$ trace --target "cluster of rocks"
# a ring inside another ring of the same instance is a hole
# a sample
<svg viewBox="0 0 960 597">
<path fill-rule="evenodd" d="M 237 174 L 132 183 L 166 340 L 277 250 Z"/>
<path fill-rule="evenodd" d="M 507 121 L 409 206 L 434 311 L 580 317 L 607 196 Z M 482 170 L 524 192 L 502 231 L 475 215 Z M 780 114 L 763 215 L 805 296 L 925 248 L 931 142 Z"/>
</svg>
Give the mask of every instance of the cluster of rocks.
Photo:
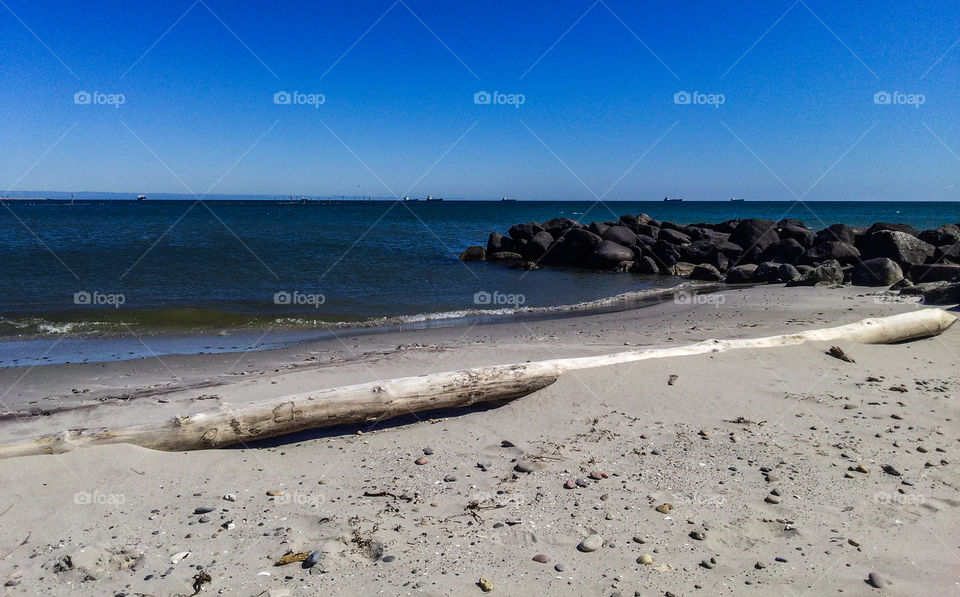
<svg viewBox="0 0 960 597">
<path fill-rule="evenodd" d="M 837 223 L 815 232 L 796 219 L 749 219 L 682 225 L 641 215 L 622 215 L 617 222 L 593 222 L 586 226 L 567 218 L 557 218 L 541 223 L 532 222 L 513 225 L 506 234 L 491 233 L 486 247 L 471 246 L 459 257 L 465 261 L 494 261 L 525 269 L 535 269 L 542 265 L 628 271 L 641 274 L 686 276 L 692 279 L 733 283 L 786 283 L 790 285 L 845 284 L 905 287 L 918 285 L 917 293 L 933 296 L 939 302 L 957 302 L 960 279 L 960 226 L 952 224 L 921 231 L 905 224 L 877 223 L 865 229 Z"/>
</svg>

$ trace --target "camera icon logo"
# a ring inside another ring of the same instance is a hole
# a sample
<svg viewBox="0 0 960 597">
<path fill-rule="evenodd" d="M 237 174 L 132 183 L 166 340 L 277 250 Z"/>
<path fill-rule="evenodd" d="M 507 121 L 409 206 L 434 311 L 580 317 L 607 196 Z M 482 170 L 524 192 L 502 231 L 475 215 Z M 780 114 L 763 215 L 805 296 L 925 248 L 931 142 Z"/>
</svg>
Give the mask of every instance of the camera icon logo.
<svg viewBox="0 0 960 597">
<path fill-rule="evenodd" d="M 486 291 L 480 291 L 474 294 L 474 304 L 479 305 L 487 305 L 491 304 L 492 300 L 492 294 Z"/>
<path fill-rule="evenodd" d="M 74 103 L 78 105 L 87 105 L 91 103 L 91 93 L 84 91 L 79 91 L 74 94 Z"/>
<path fill-rule="evenodd" d="M 92 298 L 90 293 L 86 291 L 79 291 L 74 294 L 74 303 L 77 305 L 90 305 Z"/>
<path fill-rule="evenodd" d="M 286 291 L 279 291 L 274 294 L 274 303 L 277 305 L 290 305 L 292 301 L 292 297 L 290 293 Z"/>
<path fill-rule="evenodd" d="M 684 91 L 679 91 L 674 94 L 674 103 L 680 105 L 686 105 L 691 103 L 691 93 Z"/>
<path fill-rule="evenodd" d="M 279 91 L 274 94 L 273 98 L 273 102 L 278 105 L 287 105 L 291 103 L 291 93 L 284 91 Z"/>
<path fill-rule="evenodd" d="M 480 91 L 474 94 L 474 103 L 478 105 L 487 105 L 491 103 L 491 93 L 484 91 Z"/>
<path fill-rule="evenodd" d="M 878 105 L 887 105 L 891 103 L 892 98 L 890 93 L 885 91 L 881 91 L 874 94 L 874 103 Z"/>
</svg>

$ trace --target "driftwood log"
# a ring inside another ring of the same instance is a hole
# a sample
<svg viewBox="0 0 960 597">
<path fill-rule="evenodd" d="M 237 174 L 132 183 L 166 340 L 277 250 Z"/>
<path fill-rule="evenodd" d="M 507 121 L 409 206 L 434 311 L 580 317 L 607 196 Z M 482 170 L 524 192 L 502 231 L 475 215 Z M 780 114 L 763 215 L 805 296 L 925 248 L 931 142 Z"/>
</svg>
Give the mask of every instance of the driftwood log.
<svg viewBox="0 0 960 597">
<path fill-rule="evenodd" d="M 0 458 L 28 455 L 60 453 L 88 445 L 128 443 L 159 450 L 176 451 L 223 447 L 325 426 L 382 420 L 414 412 L 511 400 L 534 392 L 551 384 L 565 372 L 653 359 L 721 352 L 736 349 L 790 346 L 806 342 L 843 340 L 871 344 L 888 344 L 938 335 L 954 323 L 956 317 L 940 309 L 922 309 L 916 311 L 882 318 L 868 319 L 842 326 L 753 339 L 707 340 L 687 346 L 626 351 L 611 354 L 484 367 L 365 383 L 275 398 L 267 401 L 223 406 L 219 411 L 190 414 L 152 423 L 118 428 L 78 429 L 0 444 Z"/>
</svg>

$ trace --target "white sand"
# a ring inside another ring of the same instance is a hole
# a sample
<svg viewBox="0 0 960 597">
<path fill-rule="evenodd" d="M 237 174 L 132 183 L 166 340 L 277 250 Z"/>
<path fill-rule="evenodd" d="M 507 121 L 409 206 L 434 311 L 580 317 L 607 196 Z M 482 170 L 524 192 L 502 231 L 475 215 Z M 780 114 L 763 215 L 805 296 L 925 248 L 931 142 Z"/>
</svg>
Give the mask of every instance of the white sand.
<svg viewBox="0 0 960 597">
<path fill-rule="evenodd" d="M 242 595 L 283 594 L 480 595 L 479 578 L 491 581 L 495 594 L 674 595 L 960 594 L 960 476 L 957 472 L 960 329 L 956 326 L 937 338 L 892 346 L 842 345 L 857 363 L 831 359 L 820 344 L 645 362 L 566 374 L 546 389 L 498 408 L 455 413 L 432 420 L 423 415 L 278 439 L 256 448 L 169 454 L 130 446 L 113 446 L 0 461 L 0 584 L 8 595 L 189 595 L 198 566 L 212 576 L 200 594 Z M 751 337 L 835 325 L 916 308 L 910 304 L 881 302 L 857 289 L 784 288 L 776 286 L 726 292 L 720 307 L 666 304 L 633 311 L 542 321 L 343 337 L 338 340 L 246 355 L 201 355 L 106 364 L 64 365 L 0 371 L 4 400 L 21 414 L 68 405 L 77 409 L 0 422 L 5 439 L 104 422 L 135 421 L 343 384 L 487 364 L 612 352 L 639 345 L 678 345 L 709 338 Z M 324 551 L 317 567 L 272 566 L 286 551 Z M 593 532 L 606 540 L 598 551 L 583 554 L 575 546 Z M 528 474 L 513 471 L 518 460 L 541 462 L 545 468 Z M 874 571 L 891 583 L 876 590 L 864 581 Z M 216 507 L 205 524 L 193 512 L 198 507 Z M 563 482 L 579 478 L 588 486 L 565 490 Z M 779 505 L 763 501 L 774 488 L 781 494 Z M 424 466 L 413 464 L 426 448 L 433 451 Z M 675 506 L 667 516 L 653 509 L 664 502 Z M 593 470 L 610 476 L 595 482 L 587 477 Z M 893 465 L 903 476 L 884 473 L 882 465 Z M 381 490 L 401 497 L 364 497 Z M 550 557 L 546 565 L 531 560 L 539 553 Z M 642 554 L 652 555 L 653 564 L 636 563 Z M 192 554 L 172 565 L 172 554 Z M 869 473 L 847 471 L 861 463 Z"/>
</svg>

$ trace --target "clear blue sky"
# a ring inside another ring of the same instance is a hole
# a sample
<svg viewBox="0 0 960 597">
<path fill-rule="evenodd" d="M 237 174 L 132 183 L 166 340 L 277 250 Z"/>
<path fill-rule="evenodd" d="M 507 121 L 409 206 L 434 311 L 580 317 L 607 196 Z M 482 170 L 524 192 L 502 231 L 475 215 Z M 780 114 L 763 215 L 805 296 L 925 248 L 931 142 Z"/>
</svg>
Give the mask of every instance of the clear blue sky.
<svg viewBox="0 0 960 597">
<path fill-rule="evenodd" d="M 960 199 L 960 85 L 960 7 L 955 0 L 901 1 L 750 0 L 739 2 L 628 2 L 624 0 L 488 1 L 229 2 L 225 0 L 62 2 L 39 0 L 2 0 L 0 7 L 0 188 L 6 189 L 195 193 L 420 195 L 489 198 L 641 200 L 677 194 L 690 199 L 794 199 L 789 190 L 808 200 Z M 321 106 L 274 104 L 276 91 L 324 94 Z M 74 104 L 77 91 L 124 94 L 121 106 Z M 525 95 L 522 106 L 474 104 L 478 91 Z M 724 94 L 721 106 L 675 104 L 674 93 Z M 874 93 L 923 94 L 923 105 L 875 104 Z"/>
</svg>

